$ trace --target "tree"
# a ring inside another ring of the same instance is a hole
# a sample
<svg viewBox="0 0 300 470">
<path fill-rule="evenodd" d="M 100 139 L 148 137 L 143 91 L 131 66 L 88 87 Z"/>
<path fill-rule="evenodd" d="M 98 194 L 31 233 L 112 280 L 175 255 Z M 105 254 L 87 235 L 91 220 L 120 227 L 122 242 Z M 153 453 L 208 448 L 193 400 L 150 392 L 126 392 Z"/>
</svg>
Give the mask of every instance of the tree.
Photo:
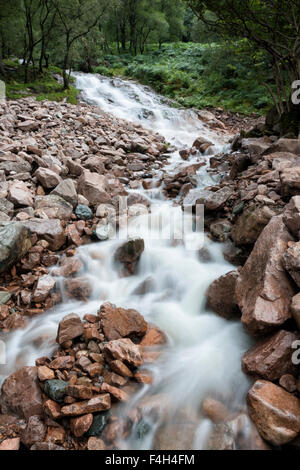
<svg viewBox="0 0 300 470">
<path fill-rule="evenodd" d="M 228 38 L 241 37 L 247 38 L 254 47 L 268 54 L 271 58 L 276 92 L 274 93 L 269 85 L 265 83 L 273 97 L 279 116 L 291 111 L 291 84 L 295 81 L 300 79 L 300 58 L 298 50 L 300 41 L 300 15 L 299 0 L 245 0 L 241 2 L 237 0 L 186 0 L 198 17 L 202 21 L 215 31 Z M 207 11 L 213 12 L 213 16 L 207 16 Z"/>
<path fill-rule="evenodd" d="M 70 67 L 70 58 L 71 50 L 75 42 L 87 35 L 95 28 L 104 14 L 108 4 L 104 1 L 98 0 L 51 0 L 53 6 L 60 21 L 61 34 L 63 35 L 64 39 L 63 79 L 65 89 L 69 89 L 69 78 L 67 71 Z"/>
</svg>

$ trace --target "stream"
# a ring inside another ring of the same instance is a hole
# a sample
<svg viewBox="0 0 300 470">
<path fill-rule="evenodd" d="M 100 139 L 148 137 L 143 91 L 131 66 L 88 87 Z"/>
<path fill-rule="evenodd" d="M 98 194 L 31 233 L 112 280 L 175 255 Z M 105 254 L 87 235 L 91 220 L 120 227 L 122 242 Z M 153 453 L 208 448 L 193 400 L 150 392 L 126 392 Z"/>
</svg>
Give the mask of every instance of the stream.
<svg viewBox="0 0 300 470">
<path fill-rule="evenodd" d="M 205 292 L 213 280 L 235 268 L 223 259 L 222 244 L 213 243 L 204 233 L 193 233 L 192 225 L 182 241 L 175 243 L 173 237 L 161 237 L 161 231 L 180 231 L 182 226 L 182 209 L 163 197 L 161 188 L 146 191 L 142 187 L 137 190 L 151 201 L 151 214 L 141 216 L 131 222 L 131 233 L 144 239 L 145 249 L 140 261 L 137 274 L 130 277 L 120 277 L 113 260 L 114 251 L 122 242 L 122 232 L 117 239 L 80 247 L 76 254 L 83 262 L 83 267 L 79 275 L 90 278 L 94 291 L 87 303 L 72 301 L 64 297 L 62 303 L 39 317 L 32 319 L 25 329 L 15 331 L 5 338 L 7 349 L 7 364 L 2 370 L 2 379 L 23 365 L 33 365 L 36 358 L 49 354 L 53 349 L 58 323 L 66 315 L 73 312 L 83 317 L 86 313 L 95 314 L 103 302 L 109 301 L 123 308 L 133 308 L 139 311 L 147 321 L 156 325 L 165 332 L 168 342 L 158 360 L 148 367 L 154 378 L 153 384 L 144 386 L 130 402 L 120 407 L 119 413 L 126 416 L 142 400 L 150 402 L 159 399 L 160 412 L 146 414 L 139 426 L 121 446 L 125 449 L 151 449 L 159 447 L 157 443 L 158 429 L 164 429 L 163 440 L 171 442 L 168 449 L 187 448 L 184 442 L 188 439 L 190 449 L 205 449 L 213 423 L 200 414 L 202 401 L 209 396 L 219 399 L 234 413 L 245 409 L 245 398 L 250 382 L 241 370 L 241 356 L 249 348 L 251 339 L 244 333 L 241 322 L 227 321 L 205 309 Z M 228 147 L 229 135 L 213 130 L 199 119 L 195 111 L 176 108 L 148 88 L 130 81 L 80 73 L 76 76 L 76 87 L 82 91 L 82 97 L 85 102 L 98 106 L 104 111 L 126 120 L 140 124 L 152 132 L 158 132 L 179 149 L 190 148 L 197 137 L 201 136 L 215 143 L 214 154 Z M 188 162 L 182 161 L 177 150 L 170 157 L 168 166 L 162 171 L 171 173 L 185 165 L 200 162 L 200 154 L 196 155 Z M 210 175 L 205 166 L 196 173 L 199 188 L 216 184 L 216 177 Z M 206 261 L 201 260 L 198 249 L 191 249 L 187 241 L 196 236 L 209 254 Z"/>
</svg>

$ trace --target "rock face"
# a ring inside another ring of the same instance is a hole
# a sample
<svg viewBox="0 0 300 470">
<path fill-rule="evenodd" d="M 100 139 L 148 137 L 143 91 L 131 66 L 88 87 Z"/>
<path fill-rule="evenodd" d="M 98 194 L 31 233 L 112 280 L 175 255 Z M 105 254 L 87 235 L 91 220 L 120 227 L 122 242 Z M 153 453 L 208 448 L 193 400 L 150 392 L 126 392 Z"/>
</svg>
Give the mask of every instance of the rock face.
<svg viewBox="0 0 300 470">
<path fill-rule="evenodd" d="M 235 317 L 240 316 L 240 311 L 236 301 L 235 296 L 236 282 L 238 278 L 238 271 L 232 271 L 216 280 L 209 288 L 206 294 L 207 298 L 207 307 L 216 313 L 224 318 L 228 318 L 229 319 Z"/>
<path fill-rule="evenodd" d="M 300 400 L 279 387 L 268 381 L 259 380 L 254 385 L 249 392 L 247 397 L 249 414 L 252 420 L 253 420 L 261 435 L 266 441 L 276 446 L 281 446 L 291 441 L 296 438 L 300 431 Z"/>
<path fill-rule="evenodd" d="M 1 412 L 4 414 L 13 414 L 20 418 L 29 418 L 34 415 L 39 416 L 43 416 L 43 411 L 41 390 L 38 383 L 37 372 L 37 367 L 24 367 L 7 378 L 3 384 L 0 398 Z"/>
<path fill-rule="evenodd" d="M 294 240 L 287 230 L 282 220 L 282 216 L 273 217 L 260 236 L 237 281 L 236 294 L 236 298 L 242 312 L 242 322 L 249 332 L 253 334 L 264 334 L 276 327 L 281 325 L 292 316 L 289 310 L 292 297 L 294 293 L 293 288 L 282 265 L 282 257 L 286 250 L 289 242 Z"/>
<path fill-rule="evenodd" d="M 147 324 L 142 316 L 139 312 L 133 309 L 125 309 L 119 308 L 109 303 L 104 303 L 101 307 L 98 313 L 105 336 L 109 341 L 129 337 L 140 337 L 144 336 L 147 330 Z"/>
<path fill-rule="evenodd" d="M 263 230 L 269 222 L 274 215 L 274 212 L 270 208 L 266 206 L 261 208 L 253 206 L 245 210 L 236 223 L 233 228 L 231 234 L 236 246 L 251 245 L 255 243 Z"/>
<path fill-rule="evenodd" d="M 26 255 L 30 248 L 31 244 L 30 231 L 23 226 L 19 223 L 13 222 L 0 222 L 0 272 L 4 271 L 14 263 Z"/>
<path fill-rule="evenodd" d="M 144 244 L 144 240 L 140 239 L 136 239 L 134 240 L 130 240 L 119 247 L 115 254 L 115 260 L 120 263 L 124 265 L 124 274 L 128 276 L 132 275 L 135 273 L 138 263 L 143 252 L 145 247 Z"/>
<path fill-rule="evenodd" d="M 272 381 L 279 380 L 283 375 L 296 373 L 296 367 L 292 361 L 292 356 L 294 352 L 292 346 L 294 342 L 300 339 L 300 335 L 289 332 L 281 329 L 279 332 L 264 340 L 254 347 L 243 356 L 242 361 L 243 371 L 256 377 Z"/>
</svg>

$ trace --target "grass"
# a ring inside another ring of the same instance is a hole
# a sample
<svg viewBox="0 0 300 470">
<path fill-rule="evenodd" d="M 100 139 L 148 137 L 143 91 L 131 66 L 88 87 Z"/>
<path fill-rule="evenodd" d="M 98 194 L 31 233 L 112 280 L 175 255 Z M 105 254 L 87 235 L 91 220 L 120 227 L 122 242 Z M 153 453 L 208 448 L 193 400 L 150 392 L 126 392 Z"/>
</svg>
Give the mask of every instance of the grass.
<svg viewBox="0 0 300 470">
<path fill-rule="evenodd" d="M 129 54 L 116 55 L 112 54 L 104 56 L 102 65 L 94 68 L 94 72 L 113 77 L 118 76 L 135 79 L 144 84 L 150 86 L 160 93 L 171 99 L 175 100 L 179 105 L 190 108 L 221 107 L 226 110 L 248 114 L 264 114 L 272 105 L 272 101 L 262 82 L 268 80 L 268 68 L 265 59 L 258 55 L 251 57 L 243 42 L 238 42 L 232 48 L 225 44 L 205 44 L 185 43 L 166 44 L 160 50 L 155 46 L 150 46 L 145 54 L 134 57 Z"/>
<path fill-rule="evenodd" d="M 52 101 L 61 101 L 66 98 L 69 103 L 76 104 L 79 92 L 75 87 L 71 86 L 69 90 L 64 90 L 63 88 L 54 77 L 55 73 L 61 75 L 61 71 L 58 67 L 52 66 L 46 71 L 44 71 L 42 75 L 37 72 L 35 78 L 32 67 L 29 71 L 29 79 L 28 83 L 24 83 L 24 68 L 15 60 L 4 60 L 4 63 L 8 71 L 7 77 L 1 77 L 6 85 L 6 98 L 14 100 L 31 96 L 36 97 L 37 101 L 47 100 Z"/>
</svg>

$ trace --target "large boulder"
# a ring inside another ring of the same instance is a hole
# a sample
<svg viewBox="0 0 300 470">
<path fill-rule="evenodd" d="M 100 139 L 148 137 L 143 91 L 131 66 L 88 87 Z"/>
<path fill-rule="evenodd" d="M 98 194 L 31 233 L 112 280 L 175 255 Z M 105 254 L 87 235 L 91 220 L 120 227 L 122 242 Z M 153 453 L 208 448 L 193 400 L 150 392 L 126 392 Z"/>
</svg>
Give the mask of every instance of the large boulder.
<svg viewBox="0 0 300 470">
<path fill-rule="evenodd" d="M 35 216 L 42 216 L 46 215 L 48 219 L 53 219 L 68 220 L 72 217 L 73 208 L 71 204 L 64 199 L 59 196 L 51 194 L 53 195 L 41 196 L 36 197 L 34 206 L 35 210 Z"/>
<path fill-rule="evenodd" d="M 242 365 L 244 372 L 257 378 L 261 378 L 272 381 L 279 380 L 283 375 L 296 373 L 296 367 L 292 361 L 292 356 L 294 352 L 292 346 L 294 342 L 300 339 L 300 335 L 283 330 L 280 331 L 271 336 L 263 340 L 246 353 L 244 355 L 242 359 Z"/>
<path fill-rule="evenodd" d="M 260 207 L 255 206 L 251 206 L 246 209 L 238 219 L 233 228 L 231 234 L 233 240 L 236 246 L 250 245 L 254 244 L 260 235 L 263 230 L 275 214 L 268 206 Z"/>
<path fill-rule="evenodd" d="M 285 208 L 285 210 L 283 214 L 283 220 L 285 224 L 289 230 L 294 236 L 299 238 L 300 232 L 300 196 L 296 196 L 291 199 L 289 203 Z"/>
<path fill-rule="evenodd" d="M 248 331 L 253 334 L 264 334 L 281 325 L 292 316 L 289 310 L 291 301 L 294 294 L 294 289 L 282 264 L 282 257 L 286 250 L 289 242 L 293 240 L 282 220 L 282 216 L 273 217 L 258 239 L 253 250 L 241 272 L 237 281 L 236 294 L 236 298 L 242 312 L 242 322 Z"/>
<path fill-rule="evenodd" d="M 35 219 L 30 220 L 22 223 L 22 225 L 29 229 L 32 233 L 36 233 L 40 239 L 45 239 L 49 244 L 49 249 L 53 251 L 57 251 L 64 245 L 66 241 L 66 237 L 60 220 L 56 219 L 49 220 Z"/>
<path fill-rule="evenodd" d="M 136 271 L 137 266 L 145 247 L 143 239 L 134 239 L 124 243 L 123 245 L 118 248 L 115 254 L 115 260 L 120 263 L 124 266 L 124 274 L 128 276 L 133 275 Z"/>
<path fill-rule="evenodd" d="M 253 386 L 249 392 L 247 398 L 249 413 L 257 428 L 262 437 L 268 442 L 275 446 L 281 446 L 291 441 L 297 437 L 300 432 L 300 400 L 273 383 L 259 379 Z"/>
<path fill-rule="evenodd" d="M 109 193 L 109 186 L 107 181 L 105 177 L 97 173 L 93 173 L 87 170 L 85 170 L 80 177 L 78 183 L 78 193 L 84 196 L 88 200 L 90 204 L 94 206 L 111 202 L 111 197 Z"/>
<path fill-rule="evenodd" d="M 21 224 L 14 222 L 0 222 L 0 272 L 5 270 L 23 257 L 24 257 L 31 247 L 31 238 L 30 231 Z"/>
<path fill-rule="evenodd" d="M 42 396 L 38 381 L 37 371 L 37 367 L 24 367 L 8 377 L 3 383 L 1 391 L 0 402 L 1 412 L 4 414 L 12 414 L 18 417 L 27 419 L 33 416 L 43 416 Z"/>
<path fill-rule="evenodd" d="M 239 308 L 235 299 L 235 293 L 236 283 L 238 276 L 238 271 L 232 271 L 219 278 L 213 282 L 206 293 L 207 299 L 207 307 L 222 317 L 229 319 L 235 317 L 240 316 L 240 312 Z"/>
<path fill-rule="evenodd" d="M 66 201 L 71 204 L 74 209 L 77 205 L 78 199 L 76 188 L 73 180 L 71 179 L 66 179 L 61 182 L 50 194 L 58 196 Z"/>
<path fill-rule="evenodd" d="M 57 339 L 57 341 L 60 345 L 71 340 L 80 336 L 84 334 L 84 329 L 83 324 L 80 318 L 77 314 L 69 314 L 63 318 L 59 325 Z"/>
<path fill-rule="evenodd" d="M 142 315 L 137 311 L 133 309 L 127 309 L 117 308 L 116 306 L 109 303 L 104 303 L 101 307 L 98 313 L 105 336 L 109 341 L 127 337 L 140 337 L 144 336 L 147 330 L 147 324 Z"/>
</svg>

